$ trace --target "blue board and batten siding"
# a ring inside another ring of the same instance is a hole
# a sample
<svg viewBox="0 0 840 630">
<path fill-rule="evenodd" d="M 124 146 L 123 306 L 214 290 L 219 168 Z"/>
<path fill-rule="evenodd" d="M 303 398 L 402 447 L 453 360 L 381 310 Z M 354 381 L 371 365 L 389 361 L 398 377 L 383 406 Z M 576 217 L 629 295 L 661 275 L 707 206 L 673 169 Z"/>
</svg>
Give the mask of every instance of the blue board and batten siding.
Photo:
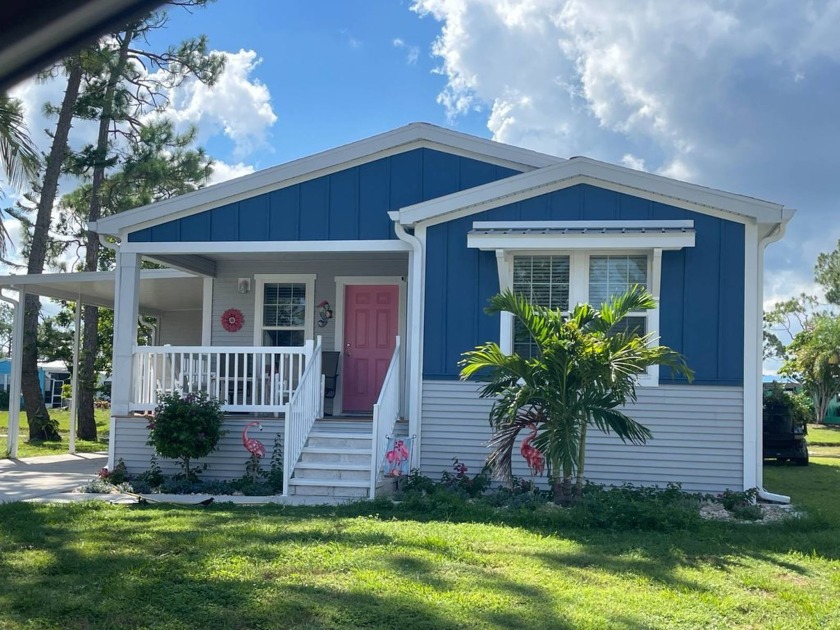
<svg viewBox="0 0 840 630">
<path fill-rule="evenodd" d="M 430 227 L 427 232 L 426 309 L 425 325 L 424 379 L 454 379 L 458 374 L 457 364 L 462 352 L 486 341 L 499 339 L 499 318 L 483 313 L 488 300 L 499 288 L 495 254 L 466 248 L 467 236 L 474 221 L 534 220 L 693 220 L 696 232 L 696 247 L 663 253 L 661 282 L 660 329 L 662 343 L 682 352 L 695 374 L 695 383 L 707 385 L 741 385 L 743 381 L 744 287 L 744 227 L 740 224 L 588 185 L 578 185 Z M 661 383 L 674 382 L 668 370 L 662 370 Z"/>
<path fill-rule="evenodd" d="M 424 148 L 411 150 L 222 206 L 130 233 L 128 242 L 287 241 L 332 240 L 373 240 L 396 239 L 393 224 L 387 212 L 518 174 L 515 170 L 477 160 Z"/>
</svg>

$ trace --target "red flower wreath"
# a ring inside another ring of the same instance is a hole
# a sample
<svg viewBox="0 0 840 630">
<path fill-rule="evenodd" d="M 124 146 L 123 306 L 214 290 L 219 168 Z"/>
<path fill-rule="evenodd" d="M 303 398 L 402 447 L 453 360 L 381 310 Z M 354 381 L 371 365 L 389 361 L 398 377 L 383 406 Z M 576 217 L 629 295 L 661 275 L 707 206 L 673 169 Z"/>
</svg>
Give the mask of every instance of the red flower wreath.
<svg viewBox="0 0 840 630">
<path fill-rule="evenodd" d="M 237 332 L 242 328 L 244 319 L 242 312 L 238 309 L 232 308 L 224 312 L 221 317 L 221 323 L 224 329 L 228 332 Z"/>
</svg>

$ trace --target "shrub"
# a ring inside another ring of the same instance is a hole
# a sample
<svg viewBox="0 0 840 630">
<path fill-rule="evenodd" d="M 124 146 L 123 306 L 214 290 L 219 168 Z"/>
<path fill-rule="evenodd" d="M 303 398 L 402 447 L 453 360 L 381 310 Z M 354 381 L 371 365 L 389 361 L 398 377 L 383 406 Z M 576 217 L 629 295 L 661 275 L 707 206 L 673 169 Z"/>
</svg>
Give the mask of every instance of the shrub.
<svg viewBox="0 0 840 630">
<path fill-rule="evenodd" d="M 148 427 L 150 432 L 147 444 L 154 447 L 157 454 L 167 458 L 180 460 L 184 478 L 193 480 L 197 478 L 198 469 L 191 469 L 190 464 L 193 459 L 202 458 L 215 451 L 219 440 L 223 434 L 221 427 L 223 415 L 219 401 L 202 392 L 183 395 L 177 393 L 163 394 Z"/>
<path fill-rule="evenodd" d="M 744 491 L 734 491 L 727 489 L 718 497 L 719 502 L 736 518 L 744 520 L 760 520 L 764 517 L 761 508 L 757 505 L 758 493 L 758 488 L 752 488 Z"/>
<path fill-rule="evenodd" d="M 273 445 L 273 449 L 268 472 L 266 482 L 276 494 L 282 492 L 284 486 L 283 469 L 283 449 L 281 441 L 281 434 L 279 431 L 275 436 Z"/>
<path fill-rule="evenodd" d="M 124 460 L 120 458 L 112 471 L 105 467 L 103 467 L 98 474 L 99 478 L 111 484 L 118 485 L 126 481 L 127 481 L 128 473 Z"/>
</svg>

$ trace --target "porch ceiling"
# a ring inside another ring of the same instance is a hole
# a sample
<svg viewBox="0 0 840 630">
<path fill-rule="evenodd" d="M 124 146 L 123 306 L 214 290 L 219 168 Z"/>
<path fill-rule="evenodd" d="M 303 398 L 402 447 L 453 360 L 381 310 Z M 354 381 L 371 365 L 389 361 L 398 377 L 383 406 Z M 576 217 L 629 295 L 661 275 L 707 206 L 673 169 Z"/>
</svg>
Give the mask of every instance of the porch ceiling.
<svg viewBox="0 0 840 630">
<path fill-rule="evenodd" d="M 85 304 L 114 308 L 114 295 L 115 273 L 111 272 L 89 272 L 58 274 L 16 275 L 0 276 L 0 289 L 24 290 L 29 293 L 60 300 L 80 300 Z M 145 314 L 155 314 L 163 311 L 202 310 L 203 278 L 175 270 L 161 269 L 159 270 L 142 270 L 139 294 L 140 311 Z"/>
</svg>

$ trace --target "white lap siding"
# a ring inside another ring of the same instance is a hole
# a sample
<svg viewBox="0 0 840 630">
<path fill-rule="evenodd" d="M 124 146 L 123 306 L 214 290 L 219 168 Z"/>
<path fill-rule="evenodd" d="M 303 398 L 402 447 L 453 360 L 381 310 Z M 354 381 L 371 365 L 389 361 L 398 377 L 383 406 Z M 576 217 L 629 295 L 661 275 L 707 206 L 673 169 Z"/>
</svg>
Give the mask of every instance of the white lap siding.
<svg viewBox="0 0 840 630">
<path fill-rule="evenodd" d="M 691 386 L 663 386 L 653 388 L 639 388 L 637 404 L 625 410 L 629 415 L 651 430 L 654 437 L 644 446 L 625 445 L 620 439 L 590 429 L 587 441 L 586 476 L 589 481 L 605 484 L 665 485 L 670 482 L 680 482 L 684 490 L 717 493 L 727 488 L 741 490 L 743 481 L 743 390 L 739 387 Z M 445 470 L 451 470 L 453 457 L 468 465 L 471 474 L 480 471 L 487 454 L 486 444 L 490 436 L 488 416 L 492 401 L 478 399 L 476 383 L 455 381 L 423 381 L 421 468 L 422 473 L 436 479 Z M 514 474 L 526 478 L 530 475 L 517 447 L 514 451 Z"/>
<path fill-rule="evenodd" d="M 223 480 L 236 479 L 245 475 L 245 467 L 250 456 L 242 444 L 241 434 L 246 424 L 256 419 L 252 417 L 225 419 L 223 426 L 226 433 L 220 440 L 217 451 L 205 458 L 193 461 L 191 465 L 199 466 L 206 463 L 209 467 L 199 475 L 203 479 L 214 479 Z M 146 444 L 148 437 L 147 418 L 116 418 L 115 464 L 122 457 L 130 474 L 138 474 L 148 469 L 154 449 Z M 264 430 L 260 431 L 253 427 L 249 429 L 248 436 L 259 440 L 265 445 L 267 452 L 260 465 L 268 472 L 276 434 L 280 434 L 280 443 L 282 445 L 283 419 L 260 419 Z M 182 471 L 176 461 L 158 457 L 158 463 L 165 474 L 174 474 Z"/>
</svg>

